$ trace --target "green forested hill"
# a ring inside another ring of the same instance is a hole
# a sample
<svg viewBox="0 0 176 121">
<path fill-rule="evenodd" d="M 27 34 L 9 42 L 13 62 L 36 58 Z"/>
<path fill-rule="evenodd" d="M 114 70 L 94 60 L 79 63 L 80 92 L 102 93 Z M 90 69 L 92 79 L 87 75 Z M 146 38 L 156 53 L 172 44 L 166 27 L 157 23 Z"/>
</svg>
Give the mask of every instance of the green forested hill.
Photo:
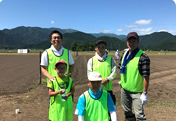
<svg viewBox="0 0 176 121">
<path fill-rule="evenodd" d="M 176 43 L 176 37 L 167 32 L 156 32 L 148 35 L 140 36 L 140 46 L 142 46 L 146 48 L 153 48 L 155 46 L 164 45 L 161 43 Z"/>
<path fill-rule="evenodd" d="M 126 46 L 125 35 L 121 35 L 109 34 L 97 33 L 91 34 L 85 33 L 72 29 L 49 28 L 31 27 L 27 27 L 21 26 L 12 29 L 8 29 L 0 30 L 0 49 L 4 49 L 2 48 L 9 49 L 25 48 L 34 49 L 45 49 L 51 46 L 50 40 L 49 39 L 49 35 L 51 31 L 55 30 L 59 30 L 63 35 L 63 46 L 66 48 L 71 49 L 74 45 L 74 49 L 76 45 L 77 46 L 77 50 L 78 48 L 82 48 L 78 50 L 85 50 L 84 48 L 89 48 L 90 51 L 92 47 L 92 46 L 96 40 L 101 39 L 106 41 L 107 43 L 107 49 L 112 50 L 118 50 L 116 49 L 122 50 L 127 47 Z M 176 50 L 176 37 L 171 34 L 167 32 L 157 32 L 147 35 L 140 36 L 140 46 L 142 49 L 161 50 Z"/>
</svg>

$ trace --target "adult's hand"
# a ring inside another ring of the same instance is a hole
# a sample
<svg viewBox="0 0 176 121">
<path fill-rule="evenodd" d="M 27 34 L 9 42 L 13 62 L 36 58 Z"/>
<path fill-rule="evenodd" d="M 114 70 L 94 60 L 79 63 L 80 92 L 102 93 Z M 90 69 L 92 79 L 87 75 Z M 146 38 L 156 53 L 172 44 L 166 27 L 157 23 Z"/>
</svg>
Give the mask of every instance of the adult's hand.
<svg viewBox="0 0 176 121">
<path fill-rule="evenodd" d="M 107 79 L 102 78 L 102 82 L 100 82 L 104 85 L 105 85 L 110 81 Z"/>
<path fill-rule="evenodd" d="M 55 78 L 55 76 L 51 76 L 49 79 L 49 83 L 51 83 Z"/>
</svg>

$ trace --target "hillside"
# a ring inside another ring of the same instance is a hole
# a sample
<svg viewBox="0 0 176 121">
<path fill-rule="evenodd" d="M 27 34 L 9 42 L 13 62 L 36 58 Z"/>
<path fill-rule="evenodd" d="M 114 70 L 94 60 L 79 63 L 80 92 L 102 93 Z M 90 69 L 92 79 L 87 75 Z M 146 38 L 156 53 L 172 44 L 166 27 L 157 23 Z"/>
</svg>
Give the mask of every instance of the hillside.
<svg viewBox="0 0 176 121">
<path fill-rule="evenodd" d="M 51 31 L 55 30 L 59 30 L 63 35 L 63 46 L 66 48 L 71 49 L 72 44 L 76 44 L 76 45 L 84 47 L 89 44 L 93 44 L 97 39 L 102 39 L 106 41 L 107 43 L 107 48 L 110 50 L 115 50 L 117 49 L 122 50 L 127 47 L 126 46 L 126 39 L 125 41 L 126 36 L 125 35 L 121 35 L 102 33 L 94 33 L 90 34 L 79 31 L 72 29 L 49 28 L 31 27 L 27 27 L 22 26 L 11 29 L 8 29 L 0 30 L 0 49 L 14 49 L 21 48 L 40 49 L 44 49 L 49 48 L 51 44 L 49 39 L 49 35 Z M 167 32 L 157 32 L 147 35 L 139 36 L 140 38 L 140 48 L 144 49 L 159 50 L 176 50 L 176 37 L 171 34 Z"/>
</svg>

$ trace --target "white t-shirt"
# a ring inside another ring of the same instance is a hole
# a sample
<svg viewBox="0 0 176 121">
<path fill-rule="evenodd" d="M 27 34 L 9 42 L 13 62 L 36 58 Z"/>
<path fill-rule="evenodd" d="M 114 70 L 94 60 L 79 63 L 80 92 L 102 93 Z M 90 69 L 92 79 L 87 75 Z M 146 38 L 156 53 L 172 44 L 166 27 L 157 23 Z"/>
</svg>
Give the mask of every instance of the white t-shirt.
<svg viewBox="0 0 176 121">
<path fill-rule="evenodd" d="M 44 66 L 48 66 L 48 58 L 47 53 L 45 50 L 42 54 L 41 58 L 41 62 L 40 65 Z M 64 48 L 62 45 L 59 51 L 55 49 L 53 45 L 52 44 L 50 48 L 53 50 L 53 51 L 55 55 L 60 56 L 61 56 Z M 74 63 L 74 61 L 71 53 L 69 50 L 69 65 L 75 64 Z"/>
</svg>

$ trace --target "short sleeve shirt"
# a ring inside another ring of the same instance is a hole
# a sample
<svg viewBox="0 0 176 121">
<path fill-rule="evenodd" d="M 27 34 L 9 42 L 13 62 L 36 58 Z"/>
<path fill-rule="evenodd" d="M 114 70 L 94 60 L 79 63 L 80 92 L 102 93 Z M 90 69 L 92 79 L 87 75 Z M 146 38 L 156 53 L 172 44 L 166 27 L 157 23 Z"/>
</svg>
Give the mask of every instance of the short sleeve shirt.
<svg viewBox="0 0 176 121">
<path fill-rule="evenodd" d="M 83 94 L 79 97 L 77 105 L 75 112 L 75 114 L 82 116 L 84 116 L 85 110 L 85 105 L 86 101 L 85 103 L 85 98 Z M 117 110 L 115 105 L 114 104 L 114 103 L 109 93 L 108 94 L 108 108 L 109 112 L 113 112 L 113 111 Z M 103 91 L 99 89 L 97 93 L 96 94 L 92 91 L 91 90 L 89 87 L 89 91 L 88 89 L 90 95 L 91 95 L 92 98 L 97 99 L 101 96 L 102 92 Z"/>
<path fill-rule="evenodd" d="M 62 78 L 56 77 L 56 79 L 59 85 L 62 89 L 66 89 L 67 88 L 69 84 L 69 80 L 68 77 L 65 76 L 65 77 L 61 79 Z M 47 87 L 53 89 L 54 91 L 53 83 L 48 83 Z M 74 87 L 74 83 L 72 83 L 72 87 Z"/>
<path fill-rule="evenodd" d="M 48 58 L 47 51 L 44 51 L 41 57 L 41 61 L 40 65 L 44 66 L 48 66 Z M 53 51 L 55 55 L 60 56 L 64 53 L 62 53 L 64 48 L 62 45 L 59 51 L 55 49 L 53 45 L 52 44 L 50 48 L 53 50 Z M 74 63 L 74 61 L 71 53 L 69 50 L 69 65 L 75 64 Z"/>
</svg>

